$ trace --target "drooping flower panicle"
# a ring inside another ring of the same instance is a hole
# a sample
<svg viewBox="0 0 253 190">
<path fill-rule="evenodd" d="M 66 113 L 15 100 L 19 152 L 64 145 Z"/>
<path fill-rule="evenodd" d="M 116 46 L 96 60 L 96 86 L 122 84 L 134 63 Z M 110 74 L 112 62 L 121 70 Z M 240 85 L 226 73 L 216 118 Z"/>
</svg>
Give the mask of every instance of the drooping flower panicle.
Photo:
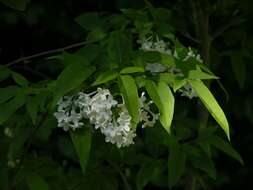
<svg viewBox="0 0 253 190">
<path fill-rule="evenodd" d="M 71 96 L 65 96 L 59 101 L 56 114 L 54 114 L 58 121 L 58 127 L 62 127 L 66 131 L 70 129 L 74 130 L 83 126 L 84 124 L 84 120 L 88 120 L 92 124 L 93 124 L 95 129 L 99 129 L 105 136 L 105 141 L 117 145 L 117 147 L 124 147 L 134 143 L 133 139 L 136 135 L 134 131 L 131 128 L 131 117 L 128 112 L 124 104 L 119 104 L 113 97 L 108 89 L 104 89 L 98 88 L 97 90 L 89 94 L 81 92 Z M 118 109 L 119 117 L 115 120 L 112 112 L 112 108 Z"/>
</svg>

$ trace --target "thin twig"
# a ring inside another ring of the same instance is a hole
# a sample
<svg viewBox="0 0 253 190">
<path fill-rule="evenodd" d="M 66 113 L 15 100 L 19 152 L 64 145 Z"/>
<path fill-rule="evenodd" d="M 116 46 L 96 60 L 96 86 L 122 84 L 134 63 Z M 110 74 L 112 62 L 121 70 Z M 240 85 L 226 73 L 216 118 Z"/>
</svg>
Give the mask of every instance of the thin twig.
<svg viewBox="0 0 253 190">
<path fill-rule="evenodd" d="M 212 41 L 221 35 L 227 30 L 230 28 L 243 22 L 243 20 L 238 18 L 237 18 L 230 20 L 230 21 L 219 28 L 212 34 L 211 39 Z"/>
<path fill-rule="evenodd" d="M 29 60 L 35 58 L 50 54 L 57 53 L 67 50 L 81 46 L 89 44 L 96 42 L 98 41 L 96 40 L 92 40 L 94 41 L 85 41 L 73 44 L 70 45 L 62 48 L 59 48 L 47 51 L 42 52 L 32 55 L 24 57 L 22 57 L 11 62 L 5 65 L 5 66 L 10 67 L 15 64 L 21 62 Z"/>
<path fill-rule="evenodd" d="M 194 37 L 189 34 L 188 32 L 184 31 L 180 31 L 180 34 L 185 37 L 189 39 L 198 44 L 200 43 L 200 41 Z"/>
<path fill-rule="evenodd" d="M 25 65 L 23 69 L 29 72 L 38 76 L 43 77 L 41 78 L 48 80 L 46 79 L 50 79 L 50 77 L 36 70 L 34 70 L 29 67 L 28 67 Z"/>
</svg>

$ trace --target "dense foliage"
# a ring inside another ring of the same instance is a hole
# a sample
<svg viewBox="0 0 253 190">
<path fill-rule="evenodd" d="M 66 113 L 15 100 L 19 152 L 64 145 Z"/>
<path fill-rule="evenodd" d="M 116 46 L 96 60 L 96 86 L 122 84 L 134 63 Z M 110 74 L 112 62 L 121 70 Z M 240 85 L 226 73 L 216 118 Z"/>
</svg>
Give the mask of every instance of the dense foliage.
<svg viewBox="0 0 253 190">
<path fill-rule="evenodd" d="M 249 142 L 248 138 L 240 140 L 244 134 L 238 127 L 243 119 L 243 126 L 252 123 L 252 102 L 250 98 L 251 76 L 246 72 L 253 67 L 246 63 L 252 59 L 250 55 L 252 40 L 247 22 L 251 19 L 249 2 L 225 1 L 198 1 L 148 2 L 116 1 L 107 5 L 105 1 L 98 1 L 98 7 L 87 1 L 91 11 L 83 11 L 71 1 L 64 1 L 58 9 L 62 16 L 58 15 L 54 18 L 50 2 L 40 2 L 1 0 L 1 18 L 8 32 L 19 25 L 34 30 L 32 35 L 27 35 L 28 39 L 38 40 L 41 44 L 31 42 L 36 50 L 30 48 L 2 48 L 0 56 L 3 61 L 12 61 L 0 66 L 0 122 L 1 128 L 0 189 L 28 189 L 32 190 L 63 189 L 69 190 L 76 189 L 174 189 L 207 189 L 218 188 L 234 180 L 224 163 L 231 162 L 232 167 L 241 168 L 235 178 L 241 175 L 247 176 L 251 169 L 243 171 L 243 161 L 239 153 L 232 147 L 231 142 L 238 142 L 238 148 Z M 67 6 L 75 8 L 70 17 L 67 13 Z M 15 52 L 20 50 L 21 57 L 13 61 Z M 61 45 L 72 44 L 62 48 L 54 49 L 55 44 Z M 245 95 L 245 99 L 240 99 L 241 92 Z M 102 10 L 104 5 L 112 10 Z M 240 105 L 241 113 L 237 112 Z M 46 27 L 52 28 L 49 32 Z M 239 162 L 234 162 L 231 157 Z"/>
</svg>

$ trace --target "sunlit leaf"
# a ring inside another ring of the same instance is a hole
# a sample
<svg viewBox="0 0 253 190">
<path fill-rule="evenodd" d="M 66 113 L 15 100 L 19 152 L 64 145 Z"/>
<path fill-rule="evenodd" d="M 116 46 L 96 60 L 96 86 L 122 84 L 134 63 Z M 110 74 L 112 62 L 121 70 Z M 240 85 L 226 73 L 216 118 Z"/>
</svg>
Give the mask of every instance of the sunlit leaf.
<svg viewBox="0 0 253 190">
<path fill-rule="evenodd" d="M 174 97 L 168 85 L 162 81 L 157 84 L 159 85 L 156 85 L 153 81 L 147 80 L 146 83 L 146 88 L 149 95 L 154 102 L 156 104 L 160 111 L 160 121 L 162 125 L 169 134 L 171 130 L 171 125 L 173 117 L 174 111 L 174 104 L 175 102 Z"/>
<path fill-rule="evenodd" d="M 117 78 L 118 76 L 118 72 L 114 70 L 107 70 L 109 71 L 105 71 L 101 73 L 101 74 L 97 76 L 95 81 L 91 84 L 94 86 L 102 84 L 113 80 Z"/>
<path fill-rule="evenodd" d="M 212 94 L 209 90 L 204 84 L 203 82 L 196 80 L 190 80 L 189 82 L 196 92 L 203 103 L 211 114 L 221 127 L 224 131 L 229 139 L 230 139 L 229 130 L 229 125 L 225 115 L 223 111 Z"/>
<path fill-rule="evenodd" d="M 124 68 L 119 72 L 122 74 L 126 74 L 137 73 L 141 73 L 145 72 L 145 69 L 143 67 L 139 67 L 134 66 L 130 67 L 126 67 Z"/>
<path fill-rule="evenodd" d="M 134 78 L 129 75 L 123 75 L 121 76 L 120 77 L 120 86 L 124 99 L 126 106 L 132 119 L 131 120 L 133 127 L 137 127 L 136 126 L 139 121 L 139 107 L 140 109 L 139 101 L 138 90 Z"/>
</svg>

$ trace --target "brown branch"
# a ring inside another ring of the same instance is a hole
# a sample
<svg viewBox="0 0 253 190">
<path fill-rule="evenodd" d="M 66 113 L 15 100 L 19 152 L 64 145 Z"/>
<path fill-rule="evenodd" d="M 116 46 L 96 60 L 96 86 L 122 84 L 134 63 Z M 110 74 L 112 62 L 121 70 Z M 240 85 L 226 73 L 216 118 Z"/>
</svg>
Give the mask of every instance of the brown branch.
<svg viewBox="0 0 253 190">
<path fill-rule="evenodd" d="M 94 41 L 85 41 L 73 44 L 70 45 L 62 48 L 59 48 L 55 49 L 42 52 L 32 55 L 24 57 L 22 57 L 11 62 L 5 65 L 6 67 L 10 67 L 17 63 L 22 62 L 35 58 L 51 54 L 56 53 L 57 53 L 67 50 L 78 47 L 89 44 L 96 42 L 98 41 L 96 40 L 92 40 Z"/>
</svg>

